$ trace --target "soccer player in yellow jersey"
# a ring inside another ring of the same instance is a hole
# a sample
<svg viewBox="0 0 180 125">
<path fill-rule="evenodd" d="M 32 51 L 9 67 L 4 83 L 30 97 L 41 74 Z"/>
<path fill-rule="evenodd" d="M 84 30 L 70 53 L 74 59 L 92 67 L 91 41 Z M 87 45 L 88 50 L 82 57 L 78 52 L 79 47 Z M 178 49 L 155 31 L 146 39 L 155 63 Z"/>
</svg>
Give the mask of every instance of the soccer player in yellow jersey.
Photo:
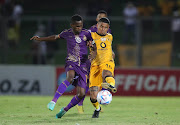
<svg viewBox="0 0 180 125">
<path fill-rule="evenodd" d="M 103 88 L 107 89 L 113 92 L 115 92 L 117 91 L 115 87 L 115 79 L 113 78 L 114 74 L 114 69 L 115 65 L 114 60 L 112 56 L 113 51 L 112 50 L 112 42 L 113 38 L 111 34 L 107 32 L 110 26 L 110 22 L 108 18 L 104 17 L 100 19 L 97 24 L 97 32 L 91 32 L 91 35 L 93 39 L 93 45 L 91 53 L 91 60 L 90 77 L 89 81 L 90 95 L 90 99 L 92 103 L 95 108 L 94 114 L 93 114 L 92 118 L 97 118 L 99 117 L 99 113 L 101 110 L 101 108 L 98 102 L 97 101 L 97 95 L 99 91 Z"/>
<path fill-rule="evenodd" d="M 106 11 L 102 10 L 98 11 L 98 13 L 96 19 L 97 22 L 103 17 L 107 17 L 108 16 Z M 83 104 L 84 99 L 85 97 L 77 104 L 79 105 L 76 105 L 76 107 L 78 111 L 80 114 L 84 113 Z M 95 25 L 91 26 L 89 30 L 87 31 L 93 32 L 97 32 L 97 23 Z M 86 90 L 86 94 L 88 92 L 89 88 L 89 86 L 87 86 Z M 110 33 L 111 33 L 111 29 L 109 28 L 107 32 Z M 115 57 L 114 51 L 113 53 L 113 57 Z M 100 111 L 103 112 L 103 109 Z M 90 62 L 89 65 L 87 66 L 90 66 Z M 88 68 L 89 70 L 89 67 Z"/>
</svg>

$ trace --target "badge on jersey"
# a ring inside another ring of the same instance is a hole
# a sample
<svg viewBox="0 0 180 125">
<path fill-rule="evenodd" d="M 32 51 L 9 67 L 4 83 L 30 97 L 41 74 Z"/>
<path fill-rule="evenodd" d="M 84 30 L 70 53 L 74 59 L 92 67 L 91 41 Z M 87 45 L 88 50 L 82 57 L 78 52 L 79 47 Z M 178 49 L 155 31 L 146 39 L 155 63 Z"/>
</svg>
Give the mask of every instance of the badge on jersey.
<svg viewBox="0 0 180 125">
<path fill-rule="evenodd" d="M 75 36 L 75 39 L 77 43 L 81 43 L 81 38 L 79 36 Z"/>
<path fill-rule="evenodd" d="M 85 42 L 87 39 L 87 38 L 84 34 L 83 39 Z"/>
<path fill-rule="evenodd" d="M 101 42 L 102 40 L 103 42 L 106 41 L 106 38 L 101 38 Z"/>
</svg>

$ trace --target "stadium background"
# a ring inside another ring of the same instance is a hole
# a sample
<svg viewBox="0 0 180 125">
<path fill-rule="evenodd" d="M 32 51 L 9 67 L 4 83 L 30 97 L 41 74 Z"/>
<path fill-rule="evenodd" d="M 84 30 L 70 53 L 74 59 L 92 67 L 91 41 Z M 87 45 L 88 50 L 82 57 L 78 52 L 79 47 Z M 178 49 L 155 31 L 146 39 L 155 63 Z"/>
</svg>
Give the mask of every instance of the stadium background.
<svg viewBox="0 0 180 125">
<path fill-rule="evenodd" d="M 108 12 L 108 16 L 111 21 L 111 27 L 114 38 L 113 43 L 113 49 L 116 55 L 115 61 L 116 65 L 115 73 L 116 85 L 118 92 L 116 95 L 117 103 L 122 104 L 122 96 L 135 96 L 135 98 L 127 97 L 128 104 L 133 103 L 128 101 L 135 100 L 140 96 L 164 96 L 165 100 L 160 100 L 159 105 L 164 104 L 168 107 L 171 100 L 177 104 L 172 106 L 172 109 L 180 110 L 177 106 L 180 94 L 180 36 L 180 26 L 177 32 L 174 32 L 172 26 L 175 18 L 179 24 L 180 0 L 153 0 L 149 1 L 141 0 L 133 0 L 132 3 L 137 7 L 139 14 L 136 21 L 135 38 L 131 32 L 128 37 L 128 41 L 123 42 L 125 27 L 123 11 L 129 1 L 125 0 L 89 0 L 85 1 L 79 0 L 55 0 L 51 1 L 47 0 L 40 1 L 34 0 L 0 0 L 0 74 L 0 98 L 2 103 L 7 97 L 15 99 L 22 98 L 18 95 L 34 95 L 43 96 L 45 100 L 50 101 L 44 95 L 52 97 L 59 83 L 65 79 L 64 68 L 66 53 L 66 42 L 63 40 L 59 40 L 53 44 L 51 43 L 47 43 L 46 64 L 41 64 L 40 60 L 40 56 L 37 56 L 37 49 L 38 45 L 29 40 L 35 33 L 39 27 L 44 28 L 45 36 L 59 33 L 63 30 L 69 28 L 70 19 L 73 14 L 77 13 L 82 15 L 84 19 L 84 28 L 89 28 L 96 23 L 95 20 L 98 11 L 103 9 Z M 21 22 L 19 25 L 12 21 L 13 6 L 17 3 L 19 3 L 23 9 L 22 17 L 20 15 Z M 70 87 L 65 95 L 71 95 L 75 93 L 75 90 L 71 91 Z M 151 98 L 145 98 L 147 102 L 146 107 L 151 102 Z M 33 58 L 35 54 L 38 59 L 34 63 Z M 176 118 L 172 123 L 179 124 L 179 122 Z M 172 97 L 168 98 L 167 96 L 177 96 L 177 98 Z M 10 100 L 6 103 L 10 106 Z M 165 124 L 171 124 L 171 122 L 165 122 Z M 11 95 L 16 95 L 15 97 L 9 97 Z M 0 112 L 4 113 L 1 107 Z M 174 35 L 179 36 L 175 39 Z M 170 99 L 169 102 L 165 99 Z M 134 122 L 138 124 L 140 122 Z M 162 122 L 163 117 L 160 121 Z"/>
<path fill-rule="evenodd" d="M 171 23 L 173 18 L 173 12 L 178 11 L 179 4 L 180 2 L 178 0 L 169 2 L 174 2 L 172 6 L 166 6 L 168 7 L 164 9 L 167 9 L 167 13 L 163 14 L 160 4 L 163 0 L 148 1 L 136 0 L 133 1 L 139 11 L 139 17 L 137 21 L 136 35 L 135 39 L 131 38 L 131 34 L 129 35 L 129 39 L 126 43 L 123 43 L 123 37 L 125 29 L 123 14 L 123 9 L 126 7 L 127 1 L 112 1 L 108 0 L 96 1 L 64 1 L 60 1 L 56 0 L 51 4 L 48 0 L 44 0 L 42 5 L 41 1 L 29 1 L 17 0 L 23 6 L 23 12 L 20 27 L 18 31 L 8 31 L 13 29 L 3 23 L 10 24 L 6 21 L 12 16 L 4 16 L 2 15 L 1 19 L 8 19 L 5 21 L 2 20 L 1 33 L 1 41 L 0 48 L 1 53 L 0 64 L 32 64 L 32 42 L 27 39 L 34 35 L 37 30 L 39 25 L 41 24 L 45 27 L 46 35 L 56 34 L 60 33 L 64 29 L 69 28 L 69 20 L 71 16 L 75 13 L 79 13 L 84 17 L 85 23 L 84 27 L 89 28 L 96 23 L 95 20 L 97 12 L 102 9 L 106 10 L 111 20 L 111 27 L 114 38 L 113 45 L 113 49 L 116 54 L 116 66 L 147 66 L 170 67 L 168 66 L 176 67 L 180 66 L 179 57 L 178 45 L 174 45 L 175 48 L 172 49 L 173 40 Z M 65 62 L 64 59 L 66 55 L 66 44 L 63 40 L 59 40 L 58 42 L 52 45 L 48 45 L 47 55 L 47 59 L 46 63 L 54 65 L 64 65 Z M 9 45 L 8 42 L 2 42 L 11 39 L 17 43 L 16 47 Z M 164 51 L 152 45 L 156 45 L 163 46 Z M 157 60 L 155 64 L 152 63 L 148 65 L 149 60 Z M 159 54 L 163 55 L 162 59 L 159 58 Z M 122 53 L 121 47 L 125 48 Z M 171 45 L 163 44 L 159 43 L 168 43 Z M 169 5 L 166 0 L 165 4 Z M 121 46 L 125 44 L 127 47 Z M 7 13 L 12 13 L 11 10 Z M 9 15 L 4 12 L 4 15 Z M 84 8 L 84 11 L 80 10 Z M 130 59 L 128 62 L 127 58 Z M 3 11 L 3 6 L 1 8 Z M 142 51 L 146 50 L 146 52 Z M 149 8 L 151 9 L 144 9 Z"/>
</svg>

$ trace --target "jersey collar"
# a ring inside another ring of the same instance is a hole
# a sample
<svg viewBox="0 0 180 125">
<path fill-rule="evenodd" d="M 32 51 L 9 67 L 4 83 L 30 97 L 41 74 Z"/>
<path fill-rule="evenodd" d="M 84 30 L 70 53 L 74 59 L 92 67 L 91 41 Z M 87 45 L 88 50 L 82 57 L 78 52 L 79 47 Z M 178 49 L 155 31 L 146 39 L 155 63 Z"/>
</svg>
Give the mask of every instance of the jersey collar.
<svg viewBox="0 0 180 125">
<path fill-rule="evenodd" d="M 107 35 L 102 35 L 97 32 L 96 33 L 101 36 L 105 36 Z"/>
</svg>

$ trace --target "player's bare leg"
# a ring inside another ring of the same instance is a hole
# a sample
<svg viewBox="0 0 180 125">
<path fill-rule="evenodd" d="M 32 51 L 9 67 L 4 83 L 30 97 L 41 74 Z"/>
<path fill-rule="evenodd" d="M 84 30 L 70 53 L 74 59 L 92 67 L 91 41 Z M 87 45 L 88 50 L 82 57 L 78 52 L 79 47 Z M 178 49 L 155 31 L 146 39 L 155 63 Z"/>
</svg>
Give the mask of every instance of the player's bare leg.
<svg viewBox="0 0 180 125">
<path fill-rule="evenodd" d="M 115 80 L 112 75 L 112 73 L 108 70 L 103 70 L 102 75 L 103 79 L 103 83 L 101 84 L 102 86 L 102 88 L 108 89 L 110 91 L 114 93 L 118 92 L 116 91 L 118 90 L 114 87 L 115 85 Z"/>
<path fill-rule="evenodd" d="M 99 113 L 101 110 L 101 108 L 98 102 L 97 101 L 97 95 L 100 90 L 101 89 L 97 86 L 93 86 L 91 87 L 90 88 L 90 98 L 91 102 L 95 108 L 94 115 L 93 113 L 92 118 L 98 118 L 99 117 Z"/>
</svg>

